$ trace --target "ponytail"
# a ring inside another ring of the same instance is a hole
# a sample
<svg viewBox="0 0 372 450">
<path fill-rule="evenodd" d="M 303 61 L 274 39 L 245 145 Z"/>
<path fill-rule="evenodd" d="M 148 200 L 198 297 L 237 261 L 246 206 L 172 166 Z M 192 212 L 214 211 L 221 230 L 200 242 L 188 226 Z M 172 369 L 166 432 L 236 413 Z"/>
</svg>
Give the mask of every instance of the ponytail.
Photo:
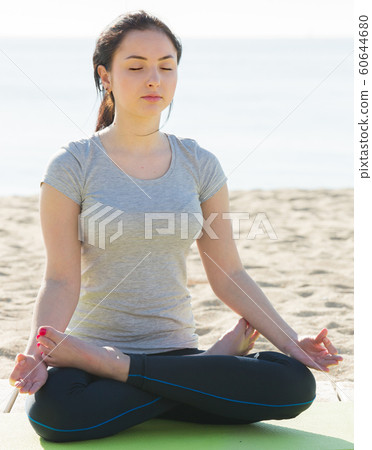
<svg viewBox="0 0 372 450">
<path fill-rule="evenodd" d="M 111 124 L 114 120 L 115 108 L 115 101 L 111 90 L 111 93 L 105 92 L 103 99 L 99 108 L 98 116 L 96 124 L 95 132 L 105 128 Z"/>
</svg>

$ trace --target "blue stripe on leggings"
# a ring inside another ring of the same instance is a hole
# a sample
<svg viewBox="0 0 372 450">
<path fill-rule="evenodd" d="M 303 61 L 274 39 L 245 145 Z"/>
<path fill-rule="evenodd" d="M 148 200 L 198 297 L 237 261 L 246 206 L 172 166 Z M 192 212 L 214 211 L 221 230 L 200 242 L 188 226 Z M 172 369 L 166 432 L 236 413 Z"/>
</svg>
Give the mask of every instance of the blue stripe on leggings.
<svg viewBox="0 0 372 450">
<path fill-rule="evenodd" d="M 46 428 L 56 431 L 63 432 L 70 432 L 83 431 L 99 427 L 118 418 L 135 410 L 148 406 L 157 401 L 161 399 L 163 397 L 159 397 L 154 400 L 144 405 L 140 406 L 137 407 L 123 413 L 97 425 L 85 428 L 67 430 L 54 428 L 43 424 L 33 419 L 29 416 L 28 417 L 31 421 Z"/>
<path fill-rule="evenodd" d="M 252 402 L 235 400 L 222 397 L 207 393 L 194 389 L 167 382 L 164 381 L 151 378 L 141 375 L 129 375 L 130 378 L 130 376 L 137 377 L 141 377 L 149 380 L 158 382 L 178 387 L 200 393 L 206 395 L 225 400 L 238 403 L 241 403 L 254 405 L 272 407 L 281 407 L 296 406 L 303 405 L 311 403 L 315 400 L 316 396 L 315 395 L 314 399 L 306 402 L 291 404 L 278 405 L 266 404 Z"/>
</svg>

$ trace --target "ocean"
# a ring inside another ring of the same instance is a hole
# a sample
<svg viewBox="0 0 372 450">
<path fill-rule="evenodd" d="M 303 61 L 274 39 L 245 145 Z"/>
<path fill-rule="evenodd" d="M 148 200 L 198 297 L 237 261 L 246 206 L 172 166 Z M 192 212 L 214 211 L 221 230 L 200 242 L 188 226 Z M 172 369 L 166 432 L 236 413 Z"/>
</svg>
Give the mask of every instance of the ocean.
<svg viewBox="0 0 372 450">
<path fill-rule="evenodd" d="M 217 156 L 228 178 L 229 190 L 293 188 L 313 189 L 322 188 L 344 188 L 353 186 L 353 39 L 183 39 L 183 54 L 180 62 L 178 83 L 171 115 L 162 130 L 182 137 L 190 137 Z M 40 178 L 51 155 L 68 142 L 90 136 L 94 130 L 99 103 L 94 84 L 92 58 L 96 38 L 63 39 L 59 38 L 0 38 L 0 79 L 2 88 L 0 108 L 0 195 L 38 195 Z M 165 110 L 160 124 L 165 122 L 169 110 Z"/>
</svg>

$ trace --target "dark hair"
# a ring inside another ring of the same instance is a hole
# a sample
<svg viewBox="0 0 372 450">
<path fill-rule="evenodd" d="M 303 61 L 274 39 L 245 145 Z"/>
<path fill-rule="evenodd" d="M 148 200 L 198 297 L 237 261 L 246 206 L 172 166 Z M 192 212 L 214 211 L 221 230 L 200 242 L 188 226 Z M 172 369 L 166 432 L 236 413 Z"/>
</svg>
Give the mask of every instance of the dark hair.
<svg viewBox="0 0 372 450">
<path fill-rule="evenodd" d="M 113 94 L 105 92 L 99 75 L 97 69 L 99 65 L 103 65 L 107 71 L 111 70 L 113 55 L 123 39 L 129 31 L 136 30 L 156 30 L 165 33 L 169 38 L 173 44 L 177 52 L 177 64 L 179 64 L 182 53 L 182 46 L 181 42 L 161 20 L 154 16 L 142 10 L 120 15 L 103 30 L 98 38 L 93 56 L 94 76 L 97 94 L 101 93 L 102 99 L 97 119 L 95 131 L 99 131 L 112 123 L 114 118 L 115 102 Z M 167 121 L 169 117 L 172 107 L 173 99 L 169 107 Z"/>
</svg>

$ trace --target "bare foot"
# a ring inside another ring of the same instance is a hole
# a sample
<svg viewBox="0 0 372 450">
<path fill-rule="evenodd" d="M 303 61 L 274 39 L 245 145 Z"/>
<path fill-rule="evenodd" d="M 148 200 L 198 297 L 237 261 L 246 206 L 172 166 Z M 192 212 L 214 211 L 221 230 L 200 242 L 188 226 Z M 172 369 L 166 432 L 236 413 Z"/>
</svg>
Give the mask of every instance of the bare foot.
<svg viewBox="0 0 372 450">
<path fill-rule="evenodd" d="M 213 346 L 204 353 L 199 355 L 226 355 L 245 356 L 254 346 L 255 342 L 259 335 L 259 332 L 252 327 L 244 318 L 241 318 L 236 325 L 229 330 L 222 336 L 219 339 Z"/>
<path fill-rule="evenodd" d="M 83 341 L 75 337 L 60 332 L 49 326 L 44 326 L 39 329 L 39 333 L 37 337 L 39 350 L 43 353 L 43 359 L 49 366 L 58 367 L 71 367 L 81 369 L 98 376 L 114 379 L 120 381 L 126 381 L 128 377 L 130 361 L 130 357 L 124 354 L 114 347 L 100 347 Z"/>
</svg>

